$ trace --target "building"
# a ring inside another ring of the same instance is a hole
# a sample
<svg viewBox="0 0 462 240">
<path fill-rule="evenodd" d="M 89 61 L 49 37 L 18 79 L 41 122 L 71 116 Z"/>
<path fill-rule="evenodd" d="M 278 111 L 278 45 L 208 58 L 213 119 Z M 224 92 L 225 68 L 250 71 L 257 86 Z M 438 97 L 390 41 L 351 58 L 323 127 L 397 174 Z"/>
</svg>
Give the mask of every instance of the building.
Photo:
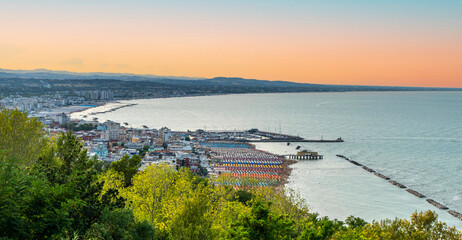
<svg viewBox="0 0 462 240">
<path fill-rule="evenodd" d="M 57 122 L 61 125 L 70 123 L 70 119 L 65 113 L 61 113 L 61 114 L 56 115 L 55 120 Z"/>
<path fill-rule="evenodd" d="M 103 138 L 110 141 L 118 141 L 120 140 L 121 128 L 120 123 L 115 122 L 111 121 L 106 121 L 103 125 L 104 127 Z"/>
<path fill-rule="evenodd" d="M 170 138 L 172 135 L 171 130 L 169 128 L 165 127 L 164 127 L 159 130 L 159 131 L 163 142 L 167 142 Z"/>
</svg>

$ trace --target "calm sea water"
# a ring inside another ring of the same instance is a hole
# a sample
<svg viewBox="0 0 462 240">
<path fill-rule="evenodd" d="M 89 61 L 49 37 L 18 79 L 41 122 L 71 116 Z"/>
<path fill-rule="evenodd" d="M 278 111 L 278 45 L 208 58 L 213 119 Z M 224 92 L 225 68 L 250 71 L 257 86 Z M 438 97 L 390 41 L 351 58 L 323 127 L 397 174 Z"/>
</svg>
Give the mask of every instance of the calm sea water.
<svg viewBox="0 0 462 240">
<path fill-rule="evenodd" d="M 324 93 L 256 94 L 157 99 L 124 101 L 130 103 L 135 102 L 139 105 L 95 116 L 104 121 L 108 119 L 120 122 L 128 122 L 134 127 L 146 125 L 152 128 L 167 126 L 173 130 L 218 129 L 236 130 L 255 128 L 297 135 L 310 139 L 334 139 L 341 136 L 345 143 L 302 143 L 288 146 L 284 143 L 272 143 L 258 144 L 256 147 L 276 153 L 296 153 L 295 145 L 299 145 L 303 148 L 317 151 L 326 158 L 319 161 L 305 161 L 294 164 L 288 187 L 295 189 L 306 199 L 312 210 L 326 216 L 343 220 L 351 214 L 368 220 L 401 217 L 409 217 L 412 212 L 430 209 L 436 211 L 443 220 L 462 229 L 461 221 L 382 179 L 334 155 L 341 154 L 359 162 L 457 211 L 462 212 L 462 92 L 364 92 L 362 93 Z M 89 111 L 72 115 L 77 118 L 89 113 Z"/>
</svg>

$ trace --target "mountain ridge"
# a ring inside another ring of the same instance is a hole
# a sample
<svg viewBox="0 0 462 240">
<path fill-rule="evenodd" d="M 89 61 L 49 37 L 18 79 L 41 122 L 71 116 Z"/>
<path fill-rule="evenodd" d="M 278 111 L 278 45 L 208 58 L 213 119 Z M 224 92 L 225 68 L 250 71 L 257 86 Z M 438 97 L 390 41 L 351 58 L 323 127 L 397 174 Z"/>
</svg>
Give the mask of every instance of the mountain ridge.
<svg viewBox="0 0 462 240">
<path fill-rule="evenodd" d="M 109 80 L 127 82 L 145 82 L 154 83 L 176 87 L 190 87 L 230 89 L 240 88 L 244 90 L 251 87 L 254 90 L 259 89 L 272 92 L 281 89 L 285 89 L 290 92 L 296 91 L 309 92 L 328 92 L 351 91 L 434 91 L 440 90 L 445 91 L 462 91 L 461 88 L 423 87 L 389 86 L 355 85 L 336 85 L 322 84 L 302 83 L 278 80 L 269 80 L 249 79 L 238 77 L 226 77 L 200 78 L 177 76 L 162 76 L 150 74 L 116 73 L 94 72 L 81 73 L 68 71 L 58 71 L 45 69 L 25 70 L 18 70 L 4 69 L 0 68 L 0 79 L 6 80 L 19 79 L 31 82 L 35 80 L 48 81 L 72 81 L 105 80 Z M 9 84 L 14 86 L 14 83 Z"/>
</svg>

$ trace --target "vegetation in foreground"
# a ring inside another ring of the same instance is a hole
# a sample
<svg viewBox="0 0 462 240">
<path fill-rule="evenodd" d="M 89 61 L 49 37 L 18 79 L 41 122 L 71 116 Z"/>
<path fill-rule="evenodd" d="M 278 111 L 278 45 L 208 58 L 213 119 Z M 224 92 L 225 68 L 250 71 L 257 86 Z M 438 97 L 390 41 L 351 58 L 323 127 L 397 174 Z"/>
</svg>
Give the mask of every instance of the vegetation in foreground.
<svg viewBox="0 0 462 240">
<path fill-rule="evenodd" d="M 107 166 L 97 159 L 88 157 L 80 141 L 70 132 L 57 137 L 45 138 L 39 122 L 16 110 L 1 110 L 0 115 L 0 239 L 211 239 L 462 239 L 461 232 L 438 221 L 435 213 L 430 211 L 412 214 L 410 220 L 400 219 L 366 222 L 360 218 L 350 217 L 343 221 L 333 220 L 310 213 L 304 201 L 291 191 L 277 191 L 273 188 L 257 188 L 243 187 L 238 190 L 223 184 L 227 179 L 216 179 L 213 183 L 209 180 L 193 174 L 185 167 L 177 171 L 166 166 L 149 167 L 143 172 L 137 171 L 141 161 L 140 156 L 126 157 Z"/>
</svg>

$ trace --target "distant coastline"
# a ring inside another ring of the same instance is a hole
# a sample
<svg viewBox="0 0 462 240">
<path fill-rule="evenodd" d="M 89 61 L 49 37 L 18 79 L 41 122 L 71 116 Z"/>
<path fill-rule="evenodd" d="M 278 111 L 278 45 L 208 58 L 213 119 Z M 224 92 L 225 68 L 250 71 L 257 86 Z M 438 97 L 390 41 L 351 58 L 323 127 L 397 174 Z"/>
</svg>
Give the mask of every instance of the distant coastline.
<svg viewBox="0 0 462 240">
<path fill-rule="evenodd" d="M 303 83 L 284 81 L 271 81 L 233 77 L 197 78 L 177 77 L 167 77 L 148 75 L 105 73 L 80 73 L 61 71 L 52 71 L 44 69 L 38 70 L 14 70 L 0 69 L 0 80 L 2 81 L 0 91 L 0 98 L 9 96 L 13 93 L 22 96 L 38 96 L 47 95 L 78 96 L 77 92 L 102 91 L 112 91 L 115 100 L 194 96 L 251 93 L 283 93 L 306 92 L 348 92 L 371 91 L 462 91 L 462 88 L 424 87 L 384 86 L 350 85 L 338 85 Z M 92 96 L 85 100 L 93 100 Z"/>
</svg>

